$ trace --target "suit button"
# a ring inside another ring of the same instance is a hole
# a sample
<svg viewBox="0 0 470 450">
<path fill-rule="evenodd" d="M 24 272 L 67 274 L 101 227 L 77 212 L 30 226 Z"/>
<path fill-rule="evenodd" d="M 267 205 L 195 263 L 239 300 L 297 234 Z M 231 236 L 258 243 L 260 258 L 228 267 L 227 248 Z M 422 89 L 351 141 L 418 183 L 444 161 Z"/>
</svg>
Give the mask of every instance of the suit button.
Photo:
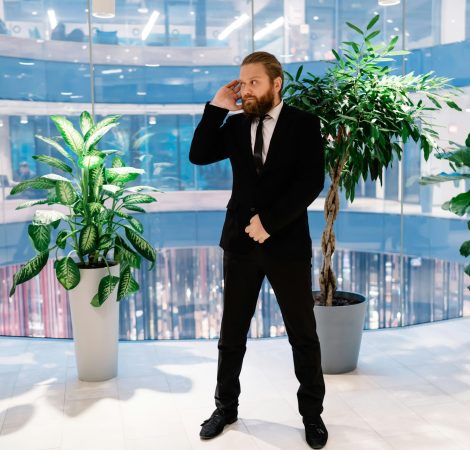
<svg viewBox="0 0 470 450">
<path fill-rule="evenodd" d="M 253 212 L 257 211 L 256 210 L 256 208 L 252 207 L 250 207 L 250 211 Z"/>
</svg>

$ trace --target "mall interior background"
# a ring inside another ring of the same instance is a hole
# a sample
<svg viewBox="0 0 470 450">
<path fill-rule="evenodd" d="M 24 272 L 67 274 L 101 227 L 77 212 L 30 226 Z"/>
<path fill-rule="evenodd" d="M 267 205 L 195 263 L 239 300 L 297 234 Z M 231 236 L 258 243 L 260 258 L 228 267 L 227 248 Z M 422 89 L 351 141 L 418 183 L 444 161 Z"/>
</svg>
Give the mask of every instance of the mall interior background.
<svg viewBox="0 0 470 450">
<path fill-rule="evenodd" d="M 107 135 L 101 148 L 120 148 L 127 163 L 146 170 L 138 182 L 162 189 L 147 215 L 142 215 L 146 237 L 158 249 L 158 264 L 150 273 L 145 265 L 136 275 L 142 290 L 121 303 L 121 339 L 217 338 L 222 304 L 222 258 L 218 242 L 231 187 L 231 172 L 228 160 L 209 166 L 194 166 L 187 160 L 191 139 L 204 107 L 219 86 L 237 77 L 242 58 L 254 50 L 272 51 L 292 74 L 301 64 L 314 74 L 323 74 L 340 42 L 354 38 L 353 31 L 345 25 L 346 20 L 363 27 L 377 13 L 383 41 L 399 35 L 398 47 L 410 50 L 409 56 L 396 58 L 396 73 L 435 71 L 437 75 L 452 78 L 452 83 L 463 90 L 457 101 L 463 112 L 445 109 L 434 117 L 445 146 L 451 140 L 462 144 L 470 130 L 470 0 L 402 0 L 397 6 L 379 6 L 377 0 L 117 0 L 114 19 L 92 18 L 86 0 L 0 0 L 0 301 L 0 335 L 56 337 L 72 337 L 66 291 L 56 282 L 51 261 L 39 276 L 18 288 L 13 298 L 7 297 L 13 273 L 34 254 L 26 232 L 33 210 L 14 210 L 32 195 L 10 196 L 11 186 L 22 178 L 20 167 L 29 166 L 28 176 L 50 173 L 49 168 L 31 157 L 54 152 L 34 135 L 57 136 L 49 114 L 67 115 L 76 125 L 80 112 L 93 106 L 97 119 L 108 114 L 122 114 L 119 127 Z M 334 259 L 340 288 L 360 292 L 369 298 L 366 329 L 393 327 L 470 315 L 467 280 L 462 271 L 464 260 L 458 250 L 468 231 L 466 221 L 441 209 L 441 203 L 469 187 L 463 182 L 420 187 L 418 177 L 448 169 L 446 163 L 433 158 L 426 163 L 414 145 L 405 146 L 404 157 L 385 172 L 383 185 L 369 181 L 359 184 L 354 204 L 343 203 L 337 226 L 338 251 Z M 268 282 L 264 283 L 249 336 L 256 337 L 285 335 L 282 319 Z M 308 210 L 314 248 L 313 269 L 315 289 L 321 260 L 319 242 L 323 225 L 322 202 L 328 183 L 319 199 Z"/>
</svg>

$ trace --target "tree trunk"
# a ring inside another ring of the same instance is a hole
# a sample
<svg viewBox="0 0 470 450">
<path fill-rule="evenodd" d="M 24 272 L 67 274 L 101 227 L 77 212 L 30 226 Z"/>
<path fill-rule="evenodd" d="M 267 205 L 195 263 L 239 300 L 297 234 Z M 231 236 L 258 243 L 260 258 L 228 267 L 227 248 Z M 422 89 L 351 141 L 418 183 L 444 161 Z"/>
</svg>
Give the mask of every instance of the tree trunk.
<svg viewBox="0 0 470 450">
<path fill-rule="evenodd" d="M 326 224 L 322 236 L 321 244 L 323 256 L 323 262 L 319 280 L 322 299 L 326 306 L 332 306 L 333 302 L 333 298 L 336 291 L 337 285 L 336 276 L 332 268 L 332 257 L 335 250 L 335 235 L 333 227 L 340 207 L 339 192 L 339 183 L 341 175 L 346 159 L 346 157 L 341 160 L 339 160 L 334 170 L 331 174 L 331 178 L 332 182 L 325 200 L 324 209 L 324 213 Z"/>
</svg>

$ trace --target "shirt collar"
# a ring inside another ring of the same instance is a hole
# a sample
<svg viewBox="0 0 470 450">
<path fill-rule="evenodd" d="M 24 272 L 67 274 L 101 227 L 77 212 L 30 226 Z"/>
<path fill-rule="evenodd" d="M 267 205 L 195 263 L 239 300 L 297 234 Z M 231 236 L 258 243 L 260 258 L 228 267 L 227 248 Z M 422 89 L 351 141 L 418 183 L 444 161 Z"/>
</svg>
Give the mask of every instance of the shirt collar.
<svg viewBox="0 0 470 450">
<path fill-rule="evenodd" d="M 269 111 L 267 114 L 268 115 L 273 119 L 274 119 L 276 122 L 278 118 L 283 105 L 283 100 L 281 99 L 280 103 Z"/>
</svg>

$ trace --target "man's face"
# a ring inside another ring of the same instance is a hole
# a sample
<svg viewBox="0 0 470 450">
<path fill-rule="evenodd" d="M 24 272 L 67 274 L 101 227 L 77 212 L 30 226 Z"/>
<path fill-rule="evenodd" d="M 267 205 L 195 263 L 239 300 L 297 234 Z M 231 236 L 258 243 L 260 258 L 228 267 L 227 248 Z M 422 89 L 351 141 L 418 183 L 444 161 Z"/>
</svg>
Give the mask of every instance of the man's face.
<svg viewBox="0 0 470 450">
<path fill-rule="evenodd" d="M 240 71 L 240 91 L 242 102 L 242 108 L 247 115 L 259 117 L 267 113 L 274 106 L 274 102 L 280 89 L 280 77 L 271 81 L 262 63 L 254 63 L 241 66 Z"/>
</svg>

